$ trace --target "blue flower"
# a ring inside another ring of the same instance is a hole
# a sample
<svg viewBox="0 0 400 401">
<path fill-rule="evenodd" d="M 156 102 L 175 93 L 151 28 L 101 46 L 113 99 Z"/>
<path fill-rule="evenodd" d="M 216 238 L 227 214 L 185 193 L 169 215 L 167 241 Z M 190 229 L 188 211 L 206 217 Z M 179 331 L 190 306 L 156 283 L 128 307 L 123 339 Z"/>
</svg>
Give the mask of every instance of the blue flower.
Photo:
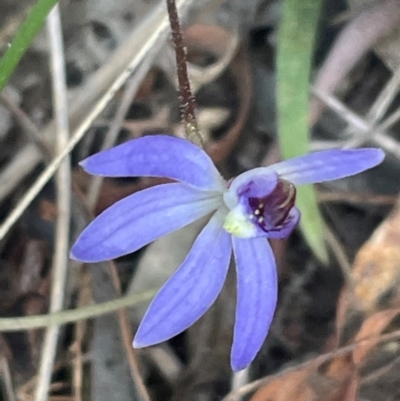
<svg viewBox="0 0 400 401">
<path fill-rule="evenodd" d="M 72 248 L 71 257 L 82 262 L 97 262 L 112 259 L 136 251 L 154 240 L 181 228 L 204 216 L 211 215 L 210 220 L 199 235 L 186 259 L 158 293 L 147 310 L 134 339 L 134 347 L 145 347 L 165 341 L 187 329 L 207 311 L 216 299 L 224 284 L 233 250 L 236 263 L 237 285 L 237 305 L 231 359 L 232 368 L 237 371 L 249 365 L 261 347 L 271 324 L 277 301 L 277 276 L 275 260 L 267 238 L 286 238 L 299 222 L 301 212 L 295 207 L 296 185 L 322 182 L 350 176 L 375 166 L 383 160 L 384 154 L 380 149 L 330 150 L 311 154 L 246 172 L 228 182 L 223 179 L 206 153 L 188 141 L 168 136 L 159 135 L 142 137 L 89 157 L 80 164 L 88 173 L 108 177 L 125 177 L 140 176 L 169 178 L 177 182 L 156 186 L 133 194 L 116 203 L 101 214 L 83 231 Z"/>
</svg>

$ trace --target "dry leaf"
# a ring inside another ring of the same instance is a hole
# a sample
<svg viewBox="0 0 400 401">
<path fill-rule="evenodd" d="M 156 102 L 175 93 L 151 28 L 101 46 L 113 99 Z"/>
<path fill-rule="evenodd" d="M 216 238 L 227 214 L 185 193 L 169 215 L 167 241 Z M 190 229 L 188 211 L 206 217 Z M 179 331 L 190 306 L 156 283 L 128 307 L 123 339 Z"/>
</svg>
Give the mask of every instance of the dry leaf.
<svg viewBox="0 0 400 401">
<path fill-rule="evenodd" d="M 307 368 L 287 374 L 271 382 L 256 392 L 250 401 L 286 401 L 290 400 L 303 401 L 317 401 L 316 395 L 308 380 L 315 372 L 316 366 L 314 365 L 308 365 Z"/>
<path fill-rule="evenodd" d="M 358 301 L 363 311 L 369 314 L 384 307 L 394 307 L 398 305 L 398 296 L 397 289 L 400 282 L 400 208 L 397 206 L 394 211 L 375 231 L 371 237 L 360 250 L 355 260 L 353 272 L 352 276 L 354 281 L 354 291 Z"/>
<path fill-rule="evenodd" d="M 319 400 L 324 401 L 356 401 L 358 392 L 358 385 L 359 381 L 357 368 L 352 359 L 351 355 L 348 354 L 337 357 L 329 363 L 324 373 L 324 377 L 330 380 L 331 388 L 324 393 L 319 392 L 320 396 Z"/>
</svg>

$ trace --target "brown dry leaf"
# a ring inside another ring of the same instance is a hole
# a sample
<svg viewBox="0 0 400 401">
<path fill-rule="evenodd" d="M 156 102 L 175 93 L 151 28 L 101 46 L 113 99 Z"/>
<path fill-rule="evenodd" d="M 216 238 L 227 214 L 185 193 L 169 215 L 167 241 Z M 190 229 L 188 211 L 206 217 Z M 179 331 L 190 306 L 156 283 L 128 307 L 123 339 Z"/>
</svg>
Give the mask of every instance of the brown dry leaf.
<svg viewBox="0 0 400 401">
<path fill-rule="evenodd" d="M 250 401 L 288 401 L 292 400 L 301 401 L 356 401 L 358 396 L 359 378 L 357 369 L 350 354 L 337 357 L 325 365 L 319 366 L 314 363 L 301 370 L 290 373 L 271 382 L 261 389 L 252 397 Z"/>
<path fill-rule="evenodd" d="M 355 339 L 355 343 L 369 337 L 376 336 L 376 339 L 369 341 L 364 345 L 357 347 L 353 352 L 353 359 L 354 363 L 358 366 L 363 362 L 371 350 L 375 347 L 378 342 L 378 335 L 383 332 L 386 328 L 399 313 L 400 315 L 400 308 L 379 312 L 374 314 L 364 321 Z"/>
<path fill-rule="evenodd" d="M 389 307 L 395 307 L 399 305 L 399 294 L 397 289 L 400 282 L 400 209 L 398 205 L 395 209 L 383 222 L 375 231 L 371 237 L 360 250 L 355 260 L 352 277 L 354 282 L 354 292 L 360 307 L 365 313 L 370 314 L 377 310 Z"/>
<path fill-rule="evenodd" d="M 354 369 L 345 380 L 341 383 L 339 388 L 331 395 L 326 398 L 322 398 L 321 401 L 356 401 L 358 398 L 359 378 L 357 370 Z"/>
<path fill-rule="evenodd" d="M 255 393 L 254 397 L 249 401 L 287 401 L 295 399 L 297 401 L 356 401 L 358 396 L 359 378 L 357 368 L 352 358 L 352 354 L 345 354 L 337 357 L 325 364 L 320 365 L 318 362 L 309 364 L 304 368 L 300 370 L 286 374 L 272 381 Z"/>
<path fill-rule="evenodd" d="M 326 390 L 319 388 L 319 393 L 320 397 L 318 399 L 322 401 L 354 401 L 357 399 L 359 379 L 357 369 L 350 355 L 342 355 L 331 361 L 324 372 L 324 378 L 327 379 L 330 384 L 330 388 Z"/>
<path fill-rule="evenodd" d="M 315 373 L 316 365 L 311 364 L 304 369 L 287 374 L 269 383 L 256 392 L 250 401 L 286 401 L 290 400 L 303 401 L 313 401 L 318 399 L 309 382 L 309 378 Z"/>
</svg>

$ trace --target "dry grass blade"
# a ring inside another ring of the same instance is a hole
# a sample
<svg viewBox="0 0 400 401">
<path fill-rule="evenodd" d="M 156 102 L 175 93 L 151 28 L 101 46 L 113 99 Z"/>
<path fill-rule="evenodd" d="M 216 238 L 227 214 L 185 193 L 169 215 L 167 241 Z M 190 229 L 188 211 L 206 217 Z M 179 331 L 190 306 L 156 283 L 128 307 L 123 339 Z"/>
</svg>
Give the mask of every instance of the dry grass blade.
<svg viewBox="0 0 400 401">
<path fill-rule="evenodd" d="M 385 124 L 385 122 L 375 127 L 371 125 L 358 115 L 355 113 L 339 100 L 335 97 L 320 91 L 315 88 L 312 88 L 312 93 L 322 101 L 330 108 L 339 115 L 349 124 L 356 128 L 364 134 L 364 140 L 366 139 L 371 140 L 380 146 L 386 151 L 392 153 L 396 158 L 400 159 L 400 145 L 397 141 L 385 134 L 382 128 Z M 369 135 L 373 132 L 373 136 Z"/>
<path fill-rule="evenodd" d="M 398 93 L 400 89 L 400 68 L 398 68 L 393 75 L 381 92 L 375 101 L 368 113 L 367 117 L 370 122 L 374 123 L 380 120 L 386 113 L 389 107 Z"/>
<path fill-rule="evenodd" d="M 56 229 L 55 250 L 53 261 L 53 278 L 51 291 L 50 312 L 59 312 L 63 306 L 65 285 L 68 265 L 69 231 L 71 208 L 71 183 L 70 160 L 67 156 L 62 162 L 57 173 L 57 191 L 58 213 Z M 58 5 L 56 5 L 49 15 L 47 21 L 47 29 L 51 53 L 51 67 L 53 86 L 53 108 L 57 124 L 56 139 L 56 154 L 60 153 L 68 142 L 69 136 L 68 103 L 64 54 L 60 13 Z M 60 326 L 52 326 L 47 328 L 44 340 L 39 370 L 38 381 L 35 396 L 35 401 L 45 401 L 48 397 Z"/>
<path fill-rule="evenodd" d="M 373 2 L 372 6 L 366 7 L 343 29 L 318 74 L 315 84 L 316 89 L 329 95 L 333 93 L 335 89 L 343 79 L 368 50 L 372 48 L 380 39 L 386 35 L 397 26 L 400 16 L 400 8 L 397 0 L 386 0 L 382 1 Z M 324 106 L 319 99 L 311 99 L 310 110 L 309 116 L 311 125 L 314 125 L 323 110 Z"/>
<path fill-rule="evenodd" d="M 13 387 L 12 377 L 7 359 L 3 356 L 1 357 L 0 358 L 0 375 L 4 385 L 4 390 L 5 396 L 8 401 L 16 401 L 16 398 L 15 393 Z"/>
<path fill-rule="evenodd" d="M 84 135 L 93 122 L 104 109 L 115 94 L 131 75 L 147 57 L 155 57 L 159 49 L 163 44 L 167 36 L 169 24 L 165 11 L 162 7 L 158 7 L 153 13 L 135 36 L 129 41 L 130 47 L 124 47 L 125 54 L 119 54 L 124 62 L 119 61 L 120 70 L 117 77 L 113 76 L 112 84 L 104 89 L 104 82 L 90 82 L 96 89 L 96 94 L 100 96 L 99 89 L 105 90 L 94 104 L 90 102 L 92 107 L 89 111 L 82 103 L 82 98 L 86 100 L 88 95 L 81 97 L 75 105 L 75 112 L 76 118 L 82 118 L 74 130 L 71 138 L 63 151 L 48 165 L 29 190 L 25 194 L 17 205 L 0 227 L 0 240 L 4 238 L 9 230 L 56 171 L 62 161 L 71 151 Z M 18 168 L 18 163 L 9 166 L 0 178 L 0 188 L 5 189 L 2 185 L 3 180 L 7 187 L 6 191 L 0 191 L 0 199 L 8 194 L 11 189 L 8 180 L 14 183 L 25 176 L 39 161 L 42 155 L 33 145 L 24 148 L 18 155 L 19 160 L 26 158 L 34 162 L 29 163 L 25 160 L 20 161 L 24 164 L 20 172 Z M 194 0 L 181 0 L 176 4 L 181 13 L 194 3 Z M 76 110 L 77 103 L 82 106 L 82 111 Z M 83 117 L 81 114 L 83 109 L 88 112 Z M 110 77 L 106 77 L 105 81 L 110 84 Z M 128 61 L 126 52 L 129 48 L 129 57 Z M 96 75 L 96 80 L 100 79 L 101 75 Z M 89 93 L 93 96 L 93 89 Z M 97 84 L 101 85 L 96 88 Z"/>
</svg>

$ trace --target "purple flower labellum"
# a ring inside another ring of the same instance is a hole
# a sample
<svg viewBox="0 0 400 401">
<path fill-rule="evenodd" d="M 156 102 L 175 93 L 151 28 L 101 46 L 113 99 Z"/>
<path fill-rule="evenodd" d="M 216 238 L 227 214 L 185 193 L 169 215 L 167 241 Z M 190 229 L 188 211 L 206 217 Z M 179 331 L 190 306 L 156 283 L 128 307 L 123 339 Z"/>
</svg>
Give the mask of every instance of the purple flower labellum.
<svg viewBox="0 0 400 401">
<path fill-rule="evenodd" d="M 252 221 L 267 233 L 271 231 L 279 231 L 283 225 L 288 224 L 290 219 L 290 212 L 294 206 L 296 195 L 296 189 L 293 184 L 283 179 L 279 179 L 275 188 L 269 195 L 262 198 L 249 198 L 248 201 L 251 212 L 250 217 Z"/>
<path fill-rule="evenodd" d="M 132 140 L 84 160 L 81 165 L 90 174 L 115 177 L 143 176 L 168 178 L 177 182 L 161 185 L 138 192 L 119 201 L 99 215 L 79 236 L 71 250 L 71 258 L 88 263 L 116 258 L 135 251 L 157 239 L 208 215 L 213 215 L 196 240 L 184 262 L 163 286 L 151 303 L 140 325 L 133 343 L 135 347 L 150 346 L 169 339 L 185 330 L 200 318 L 214 302 L 221 290 L 225 280 L 232 252 L 236 260 L 237 283 L 237 305 L 231 359 L 232 368 L 236 371 L 248 366 L 260 350 L 270 327 L 277 301 L 277 277 L 275 261 L 268 239 L 273 238 L 283 239 L 290 235 L 300 220 L 300 211 L 295 207 L 296 185 L 314 183 L 338 179 L 356 174 L 371 168 L 382 162 L 384 154 L 380 149 L 330 150 L 302 156 L 267 167 L 257 168 L 242 174 L 228 182 L 223 179 L 206 153 L 186 140 L 163 135 L 155 135 Z"/>
</svg>

